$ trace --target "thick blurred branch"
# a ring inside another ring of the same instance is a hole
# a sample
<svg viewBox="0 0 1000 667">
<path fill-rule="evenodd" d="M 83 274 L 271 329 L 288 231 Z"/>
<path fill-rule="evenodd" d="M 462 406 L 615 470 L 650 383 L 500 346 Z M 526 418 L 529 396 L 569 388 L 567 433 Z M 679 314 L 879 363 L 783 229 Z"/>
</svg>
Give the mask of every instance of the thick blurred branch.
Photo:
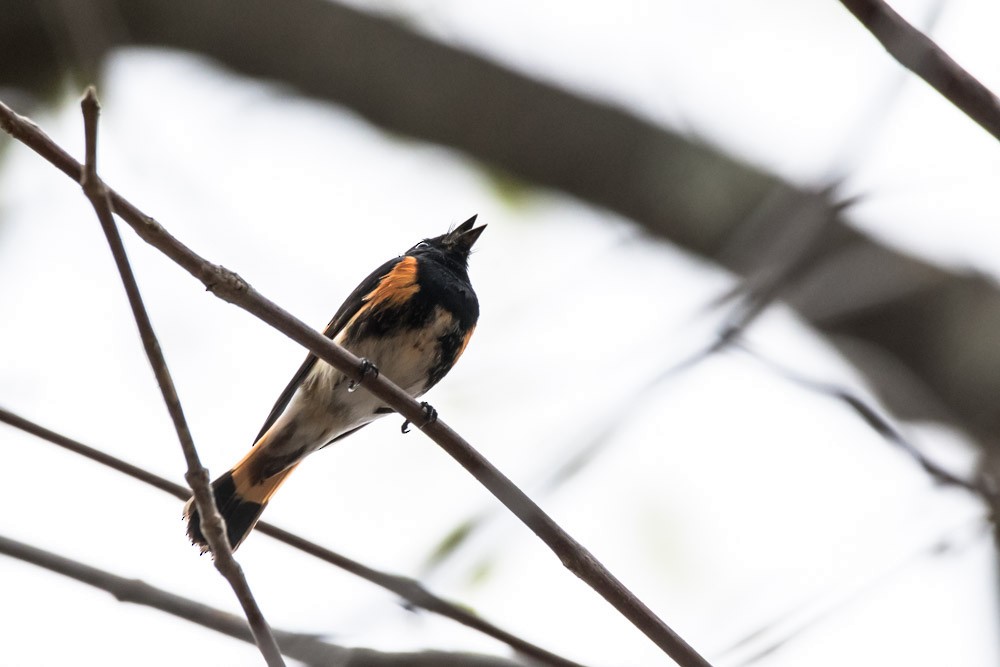
<svg viewBox="0 0 1000 667">
<path fill-rule="evenodd" d="M 251 590 L 242 569 L 233 556 L 226 534 L 225 526 L 216 506 L 207 469 L 202 466 L 168 367 L 144 305 L 137 283 L 115 223 L 108 189 L 98 176 L 96 164 L 99 105 L 94 88 L 89 87 L 81 103 L 85 132 L 85 164 L 80 177 L 81 187 L 95 210 L 117 266 L 144 348 L 179 439 L 187 465 L 186 479 L 192 488 L 197 506 L 202 518 L 202 531 L 211 546 L 215 567 L 232 588 L 243 609 L 255 642 L 269 667 L 285 667 L 275 639 Z"/>
<path fill-rule="evenodd" d="M 541 664 L 557 667 L 581 667 L 579 664 L 552 653 L 498 627 L 456 604 L 434 595 L 419 582 L 411 578 L 374 569 L 271 524 L 261 521 L 255 530 L 357 576 L 398 595 L 410 605 L 446 617 L 505 643 L 519 653 Z M 111 455 L 51 430 L 0 407 L 0 421 L 157 488 L 183 501 L 191 497 L 189 489 Z"/>
<path fill-rule="evenodd" d="M 746 216 L 780 186 L 804 208 L 831 208 L 830 220 L 811 260 L 776 297 L 786 300 L 855 361 L 898 417 L 949 420 L 993 448 L 1000 424 L 1000 362 L 1000 347 L 991 342 L 1000 323 L 1000 289 L 984 276 L 945 270 L 900 253 L 849 227 L 825 194 L 808 192 L 611 105 L 546 85 L 481 57 L 425 38 L 392 21 L 322 0 L 284 0 L 279 8 L 269 0 L 150 0 L 123 2 L 101 0 L 102 11 L 111 17 L 107 44 L 164 46 L 199 53 L 243 74 L 279 81 L 307 95 L 346 106 L 389 130 L 450 146 L 534 184 L 556 188 L 629 217 L 653 233 L 745 277 L 766 273 L 784 237 L 795 233 L 794 222 L 763 220 L 743 227 Z M 0 12 L 16 20 L 0 21 L 0 80 L 25 82 L 42 89 L 65 76 L 51 56 L 60 46 L 49 42 L 41 5 L 33 0 L 0 0 Z"/>
<path fill-rule="evenodd" d="M 955 61 L 933 41 L 909 23 L 882 0 L 840 0 L 843 5 L 860 21 L 898 62 L 922 78 L 953 104 L 995 137 L 1000 140 L 1000 99 Z"/>
<path fill-rule="evenodd" d="M 244 619 L 158 588 L 136 579 L 129 579 L 5 537 L 0 536 L 0 553 L 52 571 L 108 592 L 120 601 L 149 606 L 240 640 L 253 643 L 254 639 Z M 515 667 L 525 664 L 502 658 L 479 654 L 432 651 L 405 653 L 390 653 L 359 648 L 346 648 L 321 641 L 315 636 L 275 629 L 274 633 L 283 654 L 314 667 Z"/>
<path fill-rule="evenodd" d="M 585 582 L 682 667 L 709 667 L 709 663 L 667 625 L 582 545 L 574 539 L 532 500 L 441 419 L 427 421 L 424 406 L 384 376 L 372 376 L 358 357 L 307 325 L 262 295 L 238 275 L 224 267 L 210 263 L 173 237 L 158 223 L 109 187 L 106 194 L 116 213 L 145 241 L 160 251 L 199 280 L 216 296 L 243 309 L 305 347 L 321 359 L 335 367 L 419 428 L 472 475 L 543 541 L 568 569 Z M 29 147 L 77 182 L 82 181 L 84 168 L 33 123 L 19 116 L 0 102 L 0 128 Z"/>
</svg>

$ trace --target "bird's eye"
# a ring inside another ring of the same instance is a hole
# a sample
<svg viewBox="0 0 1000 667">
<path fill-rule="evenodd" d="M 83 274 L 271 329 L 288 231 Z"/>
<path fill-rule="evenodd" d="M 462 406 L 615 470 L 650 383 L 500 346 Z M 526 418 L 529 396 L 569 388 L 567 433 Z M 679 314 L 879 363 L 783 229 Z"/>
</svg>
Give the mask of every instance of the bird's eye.
<svg viewBox="0 0 1000 667">
<path fill-rule="evenodd" d="M 417 244 L 416 244 L 415 248 L 421 248 L 428 247 L 428 243 L 426 241 L 422 241 Z"/>
</svg>

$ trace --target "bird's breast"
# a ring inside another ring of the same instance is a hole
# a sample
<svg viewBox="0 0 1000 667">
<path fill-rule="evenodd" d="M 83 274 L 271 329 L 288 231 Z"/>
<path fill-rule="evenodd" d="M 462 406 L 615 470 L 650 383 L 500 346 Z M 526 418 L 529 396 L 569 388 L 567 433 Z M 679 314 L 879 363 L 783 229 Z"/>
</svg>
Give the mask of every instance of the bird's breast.
<svg viewBox="0 0 1000 667">
<path fill-rule="evenodd" d="M 455 336 L 459 328 L 458 320 L 451 312 L 437 305 L 420 326 L 404 327 L 377 335 L 369 335 L 358 338 L 342 333 L 335 340 L 357 356 L 371 361 L 381 373 L 414 397 L 422 394 L 432 369 L 440 362 L 443 341 Z M 367 392 L 349 392 L 349 378 L 320 359 L 303 384 L 303 392 L 331 403 L 330 408 L 340 408 L 378 401 Z"/>
<path fill-rule="evenodd" d="M 410 394 L 416 396 L 422 393 L 431 369 L 437 363 L 441 353 L 441 341 L 458 329 L 457 319 L 447 310 L 439 306 L 434 308 L 426 323 L 421 326 L 401 330 L 385 336 L 358 341 L 351 350 L 354 354 L 370 359 L 381 372 Z"/>
</svg>

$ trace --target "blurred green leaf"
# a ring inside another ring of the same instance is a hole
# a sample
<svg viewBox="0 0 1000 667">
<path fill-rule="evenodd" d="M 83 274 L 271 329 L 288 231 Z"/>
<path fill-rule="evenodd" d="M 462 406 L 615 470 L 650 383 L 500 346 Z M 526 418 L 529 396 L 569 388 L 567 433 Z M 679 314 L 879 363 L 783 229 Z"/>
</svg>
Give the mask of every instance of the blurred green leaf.
<svg viewBox="0 0 1000 667">
<path fill-rule="evenodd" d="M 523 208 L 530 204 L 537 188 L 518 178 L 505 170 L 483 167 L 481 171 L 497 198 L 508 207 L 512 209 Z"/>
<path fill-rule="evenodd" d="M 471 517 L 458 525 L 443 538 L 427 557 L 424 566 L 424 570 L 430 570 L 436 567 L 453 553 L 463 544 L 470 534 L 480 522 L 480 517 Z"/>
</svg>

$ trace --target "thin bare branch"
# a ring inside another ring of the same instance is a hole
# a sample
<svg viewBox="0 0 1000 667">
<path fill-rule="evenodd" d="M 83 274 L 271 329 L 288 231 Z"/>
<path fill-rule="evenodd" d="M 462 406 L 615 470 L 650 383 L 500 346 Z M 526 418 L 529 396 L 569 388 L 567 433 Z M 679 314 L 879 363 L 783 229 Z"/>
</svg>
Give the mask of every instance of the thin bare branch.
<svg viewBox="0 0 1000 667">
<path fill-rule="evenodd" d="M 122 281 L 142 342 L 176 431 L 187 463 L 186 478 L 192 489 L 202 518 L 202 530 L 211 545 L 216 569 L 229 583 L 243 608 L 254 638 L 269 667 L 284 667 L 284 662 L 273 635 L 251 591 L 242 569 L 232 555 L 222 518 L 218 513 L 207 470 L 202 466 L 170 374 L 144 305 L 121 238 L 114 221 L 108 190 L 97 175 L 96 160 L 98 120 L 100 107 L 93 87 L 89 87 L 81 103 L 85 129 L 85 167 L 81 173 L 80 184 L 96 213 L 108 242 Z"/>
<path fill-rule="evenodd" d="M 1000 140 L 1000 99 L 954 60 L 933 41 L 909 23 L 882 0 L 840 0 L 843 5 L 860 21 L 898 62 L 919 76 L 964 113 L 996 138 Z"/>
<path fill-rule="evenodd" d="M 361 385 L 419 428 L 469 472 L 542 540 L 569 570 L 582 579 L 682 667 L 709 667 L 709 663 L 638 598 L 582 545 L 570 536 L 535 503 L 467 442 L 441 419 L 428 423 L 422 405 L 384 376 L 366 375 L 360 359 L 296 318 L 261 294 L 234 272 L 205 260 L 171 235 L 156 221 L 109 187 L 108 194 L 115 212 L 133 228 L 140 237 L 197 278 L 216 296 L 245 310 L 284 334 Z M 77 180 L 81 178 L 82 166 L 32 123 L 25 121 L 4 104 L 0 102 L 0 127 Z"/>
<path fill-rule="evenodd" d="M 500 641 L 540 664 L 556 667 L 582 667 L 580 664 L 559 656 L 506 631 L 477 616 L 461 606 L 434 595 L 419 582 L 411 578 L 374 569 L 266 522 L 259 522 L 255 530 L 383 588 L 398 595 L 410 605 L 448 618 Z M 181 500 L 186 500 L 191 496 L 188 487 L 172 482 L 139 467 L 53 431 L 0 407 L 0 421 L 157 488 Z"/>
<path fill-rule="evenodd" d="M 254 639 L 243 618 L 158 588 L 136 579 L 129 579 L 5 537 L 0 535 L 0 553 L 38 566 L 108 592 L 120 601 L 148 606 L 252 644 Z M 374 667 L 380 665 L 388 667 L 520 667 L 522 663 L 499 657 L 480 654 L 431 651 L 392 653 L 360 648 L 347 648 L 325 642 L 312 635 L 275 629 L 274 633 L 283 653 L 289 657 L 315 667 L 344 667 L 351 665 Z"/>
<path fill-rule="evenodd" d="M 879 411 L 855 394 L 843 387 L 805 377 L 794 372 L 765 357 L 744 343 L 735 343 L 734 346 L 749 355 L 774 373 L 807 390 L 827 396 L 843 403 L 886 441 L 898 447 L 911 457 L 928 475 L 941 485 L 956 487 L 965 490 L 985 502 L 989 506 L 994 506 L 1000 502 L 995 486 L 987 478 L 980 476 L 972 480 L 967 480 L 945 469 L 930 459 L 900 433 Z"/>
</svg>

